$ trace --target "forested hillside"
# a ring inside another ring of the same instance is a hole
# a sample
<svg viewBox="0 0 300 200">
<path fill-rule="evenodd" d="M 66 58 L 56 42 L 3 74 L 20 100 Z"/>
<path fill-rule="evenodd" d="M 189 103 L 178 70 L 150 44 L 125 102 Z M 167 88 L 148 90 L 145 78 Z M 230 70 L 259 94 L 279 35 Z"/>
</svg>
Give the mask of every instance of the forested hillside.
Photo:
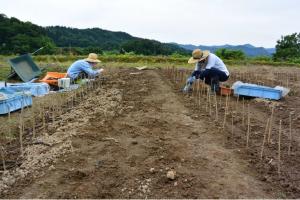
<svg viewBox="0 0 300 200">
<path fill-rule="evenodd" d="M 43 54 L 63 54 L 67 53 L 78 54 L 86 54 L 89 52 L 94 52 L 100 54 L 104 51 L 113 51 L 119 53 L 132 52 L 136 54 L 149 55 L 169 55 L 174 53 L 187 54 L 191 52 L 173 44 L 163 43 L 158 41 L 145 39 L 134 37 L 124 32 L 116 32 L 105 30 L 98 28 L 81 29 L 57 26 L 43 27 L 33 24 L 30 22 L 23 22 L 14 17 L 8 18 L 5 14 L 0 14 L 0 54 L 21 54 L 33 52 L 41 47 L 46 47 L 38 53 Z"/>
</svg>

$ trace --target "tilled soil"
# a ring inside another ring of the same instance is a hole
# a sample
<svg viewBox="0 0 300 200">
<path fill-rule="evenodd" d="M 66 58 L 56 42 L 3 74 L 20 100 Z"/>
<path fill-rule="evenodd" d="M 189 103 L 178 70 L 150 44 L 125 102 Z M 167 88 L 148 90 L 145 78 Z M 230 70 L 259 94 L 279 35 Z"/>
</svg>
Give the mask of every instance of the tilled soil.
<svg viewBox="0 0 300 200">
<path fill-rule="evenodd" d="M 10 184 L 2 197 L 9 198 L 274 198 L 299 197 L 299 189 L 294 186 L 298 182 L 290 183 L 294 190 L 282 187 L 280 180 L 272 178 L 276 176 L 275 172 L 265 178 L 265 168 L 260 166 L 256 148 L 246 151 L 242 144 L 244 140 L 239 136 L 244 130 L 236 124 L 235 129 L 235 142 L 230 137 L 230 131 L 225 131 L 209 116 L 196 106 L 191 96 L 185 96 L 180 93 L 165 76 L 161 70 L 152 70 L 138 71 L 134 69 L 121 69 L 108 77 L 105 83 L 83 102 L 73 108 L 69 113 L 65 113 L 62 119 L 66 119 L 63 124 L 44 140 L 53 145 L 49 147 L 41 147 L 45 157 L 50 159 L 45 161 L 41 158 L 42 165 L 35 161 L 36 154 L 32 153 L 30 158 L 34 165 L 21 165 L 19 170 L 27 171 L 25 175 L 17 177 L 15 183 Z M 167 178 L 168 171 L 176 172 L 174 180 Z M 57 146 L 59 153 L 48 155 L 47 153 Z M 291 164 L 299 167 L 299 156 Z M 61 136 L 60 145 L 57 140 Z M 258 107 L 259 112 L 264 112 Z"/>
</svg>

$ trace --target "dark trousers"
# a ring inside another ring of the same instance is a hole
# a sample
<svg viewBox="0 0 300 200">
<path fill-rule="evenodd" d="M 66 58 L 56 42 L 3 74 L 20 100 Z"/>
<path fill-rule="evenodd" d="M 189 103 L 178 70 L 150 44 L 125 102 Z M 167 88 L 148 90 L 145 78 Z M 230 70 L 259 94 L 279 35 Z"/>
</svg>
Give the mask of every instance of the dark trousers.
<svg viewBox="0 0 300 200">
<path fill-rule="evenodd" d="M 89 78 L 89 75 L 83 71 L 79 73 L 77 77 L 73 79 L 71 77 L 71 83 L 73 84 L 77 82 L 79 80 Z"/>
<path fill-rule="evenodd" d="M 215 68 L 210 68 L 212 69 L 206 69 L 203 71 L 194 71 L 192 74 L 192 76 L 195 76 L 197 80 L 198 79 L 204 80 L 205 77 L 205 83 L 209 85 L 211 85 L 213 81 L 219 81 L 224 82 L 228 80 L 229 76 L 226 75 L 226 73 Z"/>
<path fill-rule="evenodd" d="M 218 91 L 219 89 L 219 81 L 224 82 L 228 80 L 229 76 L 226 75 L 226 73 L 215 68 L 210 68 L 212 69 L 206 69 L 203 71 L 194 71 L 192 74 L 193 77 L 194 75 L 196 79 L 197 79 L 201 78 L 199 79 L 204 80 L 205 78 L 205 83 L 211 86 L 211 89 L 214 91 Z"/>
</svg>

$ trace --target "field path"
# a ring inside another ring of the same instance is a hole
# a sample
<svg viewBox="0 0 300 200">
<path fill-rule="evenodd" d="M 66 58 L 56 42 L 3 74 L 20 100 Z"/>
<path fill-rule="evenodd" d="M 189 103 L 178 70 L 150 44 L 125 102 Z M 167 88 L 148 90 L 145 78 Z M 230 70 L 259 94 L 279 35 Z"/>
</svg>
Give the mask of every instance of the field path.
<svg viewBox="0 0 300 200">
<path fill-rule="evenodd" d="M 140 73 L 133 69 L 123 69 L 116 73 L 115 78 L 110 77 L 103 87 L 108 91 L 113 87 L 121 92 L 122 96 L 120 106 L 106 112 L 106 119 L 101 112 L 89 116 L 89 107 L 85 110 L 89 120 L 75 130 L 71 126 L 69 131 L 75 131 L 79 133 L 72 138 L 74 152 L 67 154 L 49 167 L 44 168 L 41 176 L 37 178 L 28 178 L 18 184 L 7 194 L 6 198 L 277 198 L 278 194 L 271 187 L 259 179 L 255 171 L 248 166 L 247 162 L 240 157 L 237 150 L 228 149 L 224 147 L 225 136 L 207 118 L 193 115 L 193 111 L 185 107 L 182 96 L 177 95 L 167 80 L 163 78 L 159 70 L 147 70 Z M 166 176 L 168 170 L 176 171 L 175 180 L 169 180 Z M 73 120 L 81 120 L 80 115 Z"/>
</svg>

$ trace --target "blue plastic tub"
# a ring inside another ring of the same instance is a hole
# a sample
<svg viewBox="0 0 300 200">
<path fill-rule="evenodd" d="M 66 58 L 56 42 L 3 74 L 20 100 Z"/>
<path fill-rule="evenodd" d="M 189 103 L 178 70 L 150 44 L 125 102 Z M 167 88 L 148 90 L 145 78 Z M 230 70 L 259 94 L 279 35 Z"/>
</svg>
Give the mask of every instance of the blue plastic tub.
<svg viewBox="0 0 300 200">
<path fill-rule="evenodd" d="M 7 87 L 3 87 L 5 88 L 0 88 L 1 99 L 0 102 L 0 114 L 5 114 L 21 109 L 22 107 L 26 107 L 32 105 L 32 95 L 24 92 L 16 92 L 12 90 Z"/>
<path fill-rule="evenodd" d="M 260 98 L 270 99 L 274 100 L 278 100 L 282 98 L 282 91 L 280 90 L 269 87 L 252 84 L 243 84 L 236 86 L 234 89 L 234 95 L 255 97 Z"/>
</svg>

